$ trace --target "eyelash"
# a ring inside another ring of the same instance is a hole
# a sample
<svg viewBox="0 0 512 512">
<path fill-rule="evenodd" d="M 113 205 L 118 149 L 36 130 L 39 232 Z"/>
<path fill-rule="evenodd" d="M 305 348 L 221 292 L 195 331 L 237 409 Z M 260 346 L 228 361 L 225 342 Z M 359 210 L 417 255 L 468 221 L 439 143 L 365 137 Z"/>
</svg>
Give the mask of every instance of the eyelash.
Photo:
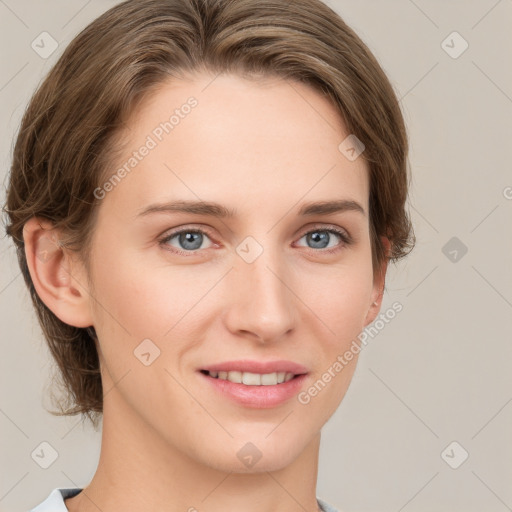
<svg viewBox="0 0 512 512">
<path fill-rule="evenodd" d="M 309 248 L 311 251 L 318 252 L 325 254 L 333 254 L 352 244 L 353 242 L 352 238 L 344 231 L 331 227 L 316 227 L 302 234 L 299 239 L 309 234 L 319 232 L 325 232 L 332 233 L 338 236 L 343 243 L 332 248 L 326 249 L 319 249 Z M 195 256 L 202 250 L 200 249 L 186 251 L 173 247 L 169 250 L 167 243 L 176 236 L 185 233 L 197 233 L 206 235 L 211 239 L 213 238 L 208 230 L 193 228 L 184 228 L 167 234 L 158 241 L 160 246 L 166 246 L 165 250 L 187 257 L 191 256 Z"/>
</svg>

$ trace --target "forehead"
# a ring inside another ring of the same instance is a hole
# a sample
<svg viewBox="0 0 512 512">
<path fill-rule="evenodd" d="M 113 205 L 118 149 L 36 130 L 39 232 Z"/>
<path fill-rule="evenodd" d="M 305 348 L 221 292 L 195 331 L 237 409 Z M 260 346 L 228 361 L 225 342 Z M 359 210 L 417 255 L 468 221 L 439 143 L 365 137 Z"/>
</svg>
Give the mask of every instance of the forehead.
<svg viewBox="0 0 512 512">
<path fill-rule="evenodd" d="M 130 204 L 133 211 L 142 209 L 148 202 L 173 199 L 216 201 L 241 212 L 256 207 L 263 216 L 266 210 L 271 218 L 296 202 L 349 198 L 358 201 L 368 212 L 368 171 L 365 159 L 348 160 L 338 147 L 348 135 L 339 113 L 329 100 L 307 85 L 275 78 L 250 80 L 233 75 L 196 74 L 184 80 L 175 80 L 162 84 L 140 104 L 127 123 L 128 128 L 124 134 L 124 149 L 107 178 L 125 169 L 120 180 L 116 179 L 107 198 L 109 203 L 120 208 Z"/>
</svg>

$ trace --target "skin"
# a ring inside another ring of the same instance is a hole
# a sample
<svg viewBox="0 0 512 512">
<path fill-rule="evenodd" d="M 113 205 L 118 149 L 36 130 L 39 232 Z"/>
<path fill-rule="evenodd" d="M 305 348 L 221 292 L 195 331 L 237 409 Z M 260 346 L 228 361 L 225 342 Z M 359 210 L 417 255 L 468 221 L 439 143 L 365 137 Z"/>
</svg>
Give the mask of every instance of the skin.
<svg viewBox="0 0 512 512">
<path fill-rule="evenodd" d="M 236 404 L 208 387 L 196 370 L 207 365 L 233 359 L 290 360 L 307 366 L 309 373 L 303 390 L 317 381 L 379 312 L 387 262 L 373 275 L 368 216 L 369 185 L 367 164 L 362 157 L 350 162 L 337 148 L 348 134 L 334 106 L 308 86 L 276 79 L 251 81 L 232 75 L 197 74 L 189 79 L 162 85 L 133 115 L 125 139 L 127 143 L 122 165 L 168 115 L 193 95 L 199 104 L 101 201 L 92 244 L 90 275 L 77 256 L 56 246 L 51 258 L 37 258 L 38 252 L 59 236 L 46 222 L 33 218 L 26 224 L 24 233 L 29 266 L 38 295 L 61 320 L 80 327 L 95 326 L 105 395 L 101 455 L 97 471 L 88 487 L 65 503 L 70 511 L 125 511 L 243 510 L 247 512 L 317 510 L 316 491 L 320 430 L 339 405 L 349 387 L 358 355 L 306 405 L 294 398 L 271 409 L 253 409 Z M 148 205 L 172 200 L 215 201 L 238 211 L 233 220 L 177 212 L 137 216 Z M 296 213 L 304 202 L 351 198 L 362 205 L 366 214 L 352 211 L 301 218 Z M 186 248 L 177 238 L 159 244 L 160 236 L 178 227 L 209 229 L 199 249 L 187 257 L 171 251 Z M 322 231 L 334 227 L 347 231 L 354 241 L 349 246 L 334 234 L 323 234 L 338 251 L 330 253 L 304 235 L 309 231 Z M 147 337 L 160 349 L 160 356 L 147 367 L 132 352 Z M 261 245 L 263 253 L 249 265 L 235 249 L 249 235 Z M 248 442 L 254 443 L 263 456 L 251 469 L 242 464 L 236 453 Z"/>
</svg>

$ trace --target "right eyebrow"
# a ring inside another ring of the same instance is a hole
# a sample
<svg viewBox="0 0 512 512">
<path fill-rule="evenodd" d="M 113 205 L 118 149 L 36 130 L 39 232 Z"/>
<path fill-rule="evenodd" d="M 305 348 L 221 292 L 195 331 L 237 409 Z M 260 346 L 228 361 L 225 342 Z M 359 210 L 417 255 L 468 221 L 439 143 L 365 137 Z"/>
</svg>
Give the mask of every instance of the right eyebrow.
<svg viewBox="0 0 512 512">
<path fill-rule="evenodd" d="M 143 216 L 155 213 L 166 213 L 179 212 L 200 215 L 204 215 L 222 218 L 233 218 L 236 214 L 236 209 L 229 209 L 222 205 L 214 202 L 194 201 L 189 201 L 182 200 L 178 201 L 175 201 L 163 203 L 158 203 L 151 205 L 138 214 L 138 216 Z"/>
</svg>

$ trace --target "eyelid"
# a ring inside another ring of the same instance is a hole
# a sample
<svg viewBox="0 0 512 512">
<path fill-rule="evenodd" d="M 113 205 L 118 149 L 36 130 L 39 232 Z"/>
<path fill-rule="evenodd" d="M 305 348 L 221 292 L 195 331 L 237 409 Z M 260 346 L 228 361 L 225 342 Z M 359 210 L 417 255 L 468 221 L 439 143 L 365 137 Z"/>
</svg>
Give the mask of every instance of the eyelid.
<svg viewBox="0 0 512 512">
<path fill-rule="evenodd" d="M 195 224 L 197 225 L 187 225 L 181 226 L 167 230 L 157 238 L 158 244 L 161 246 L 166 246 L 166 242 L 183 232 L 194 232 L 206 235 L 211 240 L 213 245 L 218 245 L 215 242 L 210 230 L 205 226 Z M 171 246 L 167 246 L 166 250 L 175 254 L 187 256 L 197 256 L 204 252 L 207 249 L 199 249 L 192 251 L 187 251 Z"/>
<path fill-rule="evenodd" d="M 305 230 L 299 238 L 300 239 L 309 234 L 314 232 L 323 231 L 331 233 L 335 233 L 341 240 L 341 244 L 331 248 L 319 249 L 310 248 L 306 247 L 305 248 L 316 253 L 334 253 L 343 249 L 343 248 L 353 244 L 354 240 L 347 230 L 336 225 L 320 223 L 316 223 Z"/>
<path fill-rule="evenodd" d="M 334 224 L 319 223 L 315 223 L 308 226 L 303 232 L 303 236 L 313 231 L 334 231 L 347 237 L 347 238 L 351 238 L 351 237 L 347 230 L 339 226 Z"/>
<path fill-rule="evenodd" d="M 211 237 L 212 236 L 212 232 L 208 227 L 201 224 L 192 224 L 190 225 L 184 225 L 172 228 L 166 230 L 160 235 L 158 237 L 159 240 L 172 237 L 184 231 L 189 232 L 200 232 L 206 234 Z"/>
</svg>

